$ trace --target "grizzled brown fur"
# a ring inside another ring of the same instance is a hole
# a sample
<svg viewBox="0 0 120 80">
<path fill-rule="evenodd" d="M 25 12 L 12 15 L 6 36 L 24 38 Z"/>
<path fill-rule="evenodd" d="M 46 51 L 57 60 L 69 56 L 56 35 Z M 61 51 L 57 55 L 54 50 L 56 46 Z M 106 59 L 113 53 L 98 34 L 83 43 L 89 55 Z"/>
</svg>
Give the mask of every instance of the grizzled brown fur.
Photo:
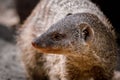
<svg viewBox="0 0 120 80">
<path fill-rule="evenodd" d="M 23 61 L 24 63 L 30 80 L 112 80 L 114 68 L 115 68 L 116 54 L 116 45 L 114 32 L 112 27 L 103 14 L 97 7 L 97 6 L 92 3 L 88 0 L 43 0 L 37 6 L 31 15 L 24 24 L 20 31 L 21 31 L 21 33 L 18 38 L 18 44 L 20 47 L 22 54 Z"/>
</svg>

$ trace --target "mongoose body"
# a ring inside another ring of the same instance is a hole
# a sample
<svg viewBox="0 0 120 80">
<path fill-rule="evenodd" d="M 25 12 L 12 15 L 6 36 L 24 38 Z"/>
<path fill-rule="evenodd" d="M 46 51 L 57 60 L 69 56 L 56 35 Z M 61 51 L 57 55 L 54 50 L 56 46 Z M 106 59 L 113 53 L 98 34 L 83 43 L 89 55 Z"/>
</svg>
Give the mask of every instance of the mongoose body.
<svg viewBox="0 0 120 80">
<path fill-rule="evenodd" d="M 115 67 L 116 55 L 116 46 L 115 37 L 113 29 L 111 25 L 106 19 L 106 18 L 96 5 L 92 3 L 88 0 L 41 0 L 41 1 L 37 6 L 31 15 L 26 21 L 22 27 L 20 31 L 21 31 L 21 33 L 17 40 L 21 50 L 22 54 L 23 61 L 27 70 L 29 79 L 32 80 L 111 80 L 113 76 L 113 72 Z"/>
</svg>

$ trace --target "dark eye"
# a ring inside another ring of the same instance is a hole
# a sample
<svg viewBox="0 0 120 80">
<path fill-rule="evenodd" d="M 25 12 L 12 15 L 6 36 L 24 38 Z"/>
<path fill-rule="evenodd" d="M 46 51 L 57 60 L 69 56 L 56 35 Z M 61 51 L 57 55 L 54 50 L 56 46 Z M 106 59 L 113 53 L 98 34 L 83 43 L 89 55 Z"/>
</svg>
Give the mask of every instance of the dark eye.
<svg viewBox="0 0 120 80">
<path fill-rule="evenodd" d="M 66 36 L 63 34 L 57 33 L 53 33 L 51 36 L 52 40 L 57 41 L 58 41 L 64 38 Z"/>
<path fill-rule="evenodd" d="M 68 13 L 66 16 L 72 15 L 72 13 Z"/>
</svg>

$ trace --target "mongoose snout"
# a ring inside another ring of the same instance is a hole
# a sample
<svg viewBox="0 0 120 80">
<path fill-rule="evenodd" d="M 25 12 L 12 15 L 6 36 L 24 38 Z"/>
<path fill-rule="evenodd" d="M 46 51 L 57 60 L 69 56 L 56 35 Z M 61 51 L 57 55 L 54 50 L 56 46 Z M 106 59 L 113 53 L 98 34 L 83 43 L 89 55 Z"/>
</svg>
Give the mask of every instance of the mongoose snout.
<svg viewBox="0 0 120 80">
<path fill-rule="evenodd" d="M 51 46 L 55 44 L 51 41 L 49 39 L 48 41 L 43 38 L 41 40 L 41 37 L 39 37 L 37 38 L 31 42 L 32 46 L 41 52 L 46 52 L 44 53 L 52 52 L 56 51 L 54 52 L 59 52 L 60 50 L 56 48 L 54 48 Z"/>
<path fill-rule="evenodd" d="M 38 48 L 45 48 L 46 46 L 47 45 L 43 44 L 43 41 L 38 39 L 36 39 L 31 42 L 33 47 Z"/>
</svg>

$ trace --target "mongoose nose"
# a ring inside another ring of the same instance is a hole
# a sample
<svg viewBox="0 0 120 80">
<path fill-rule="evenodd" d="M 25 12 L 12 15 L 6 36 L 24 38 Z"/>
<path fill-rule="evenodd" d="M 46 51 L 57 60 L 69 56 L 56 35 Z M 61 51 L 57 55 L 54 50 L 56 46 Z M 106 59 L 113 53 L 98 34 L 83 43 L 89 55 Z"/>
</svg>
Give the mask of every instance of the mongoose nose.
<svg viewBox="0 0 120 80">
<path fill-rule="evenodd" d="M 40 45 L 34 40 L 33 42 L 32 40 L 32 46 L 36 48 Z"/>
<path fill-rule="evenodd" d="M 32 42 L 32 46 L 36 47 L 34 46 L 36 46 L 35 42 Z"/>
<path fill-rule="evenodd" d="M 35 44 L 36 43 L 32 42 L 32 45 L 35 46 Z"/>
<path fill-rule="evenodd" d="M 33 40 L 32 42 L 32 46 L 36 48 L 45 48 L 47 46 L 42 42 L 44 41 L 37 40 Z"/>
</svg>

